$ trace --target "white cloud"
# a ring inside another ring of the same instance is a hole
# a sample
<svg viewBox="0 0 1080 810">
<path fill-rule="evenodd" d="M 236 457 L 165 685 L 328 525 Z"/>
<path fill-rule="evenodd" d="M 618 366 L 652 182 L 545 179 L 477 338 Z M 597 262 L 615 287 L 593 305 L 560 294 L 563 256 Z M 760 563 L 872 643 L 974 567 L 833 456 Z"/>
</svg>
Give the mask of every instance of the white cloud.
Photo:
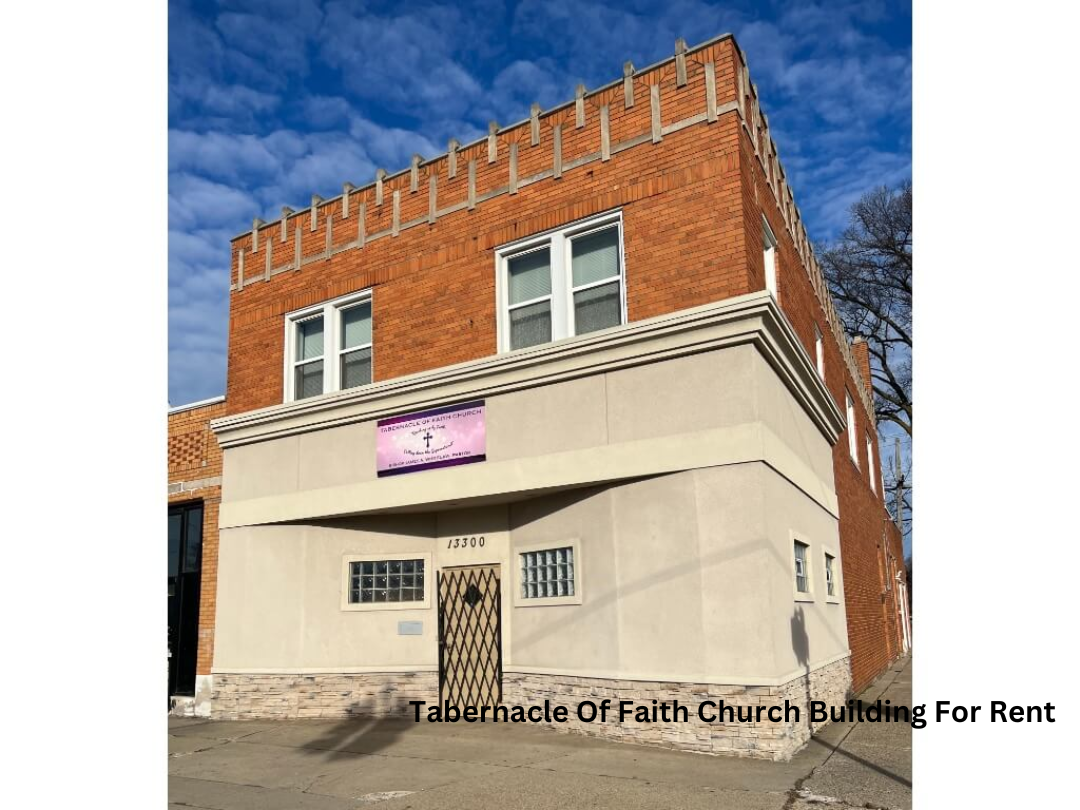
<svg viewBox="0 0 1080 810">
<path fill-rule="evenodd" d="M 312 194 L 337 195 L 344 181 L 367 184 L 378 166 L 392 171 L 405 166 L 413 152 L 430 157 L 443 151 L 450 136 L 467 143 L 485 134 L 488 119 L 506 123 L 526 117 L 534 100 L 546 108 L 570 99 L 578 80 L 590 87 L 616 79 L 628 58 L 640 67 L 672 54 L 676 36 L 692 44 L 732 31 L 746 52 L 787 171 L 814 239 L 833 234 L 845 224 L 848 206 L 869 186 L 900 181 L 910 174 L 911 48 L 896 48 L 876 39 L 868 26 L 894 11 L 879 0 L 783 4 L 770 15 L 697 0 L 678 0 L 661 6 L 641 0 L 626 0 L 618 5 L 592 0 L 523 0 L 511 12 L 496 0 L 471 8 L 445 2 L 391 4 L 304 0 L 220 0 L 216 16 L 200 20 L 184 0 L 170 1 L 170 243 L 170 373 L 172 391 L 189 400 L 223 391 L 230 237 L 250 227 L 252 216 L 276 219 L 282 206 L 306 207 Z"/>
</svg>

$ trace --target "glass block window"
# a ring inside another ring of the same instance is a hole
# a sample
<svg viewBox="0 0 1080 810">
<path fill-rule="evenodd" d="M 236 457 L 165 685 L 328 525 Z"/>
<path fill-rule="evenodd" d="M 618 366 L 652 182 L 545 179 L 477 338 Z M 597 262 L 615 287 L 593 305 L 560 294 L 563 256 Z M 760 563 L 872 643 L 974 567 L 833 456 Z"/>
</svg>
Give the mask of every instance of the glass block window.
<svg viewBox="0 0 1080 810">
<path fill-rule="evenodd" d="M 369 561 L 354 561 L 350 563 L 349 580 L 349 603 L 354 604 L 417 602 L 424 600 L 424 559 L 407 560 Z"/>
<path fill-rule="evenodd" d="M 826 552 L 825 557 L 825 571 L 827 595 L 832 596 L 836 596 L 835 588 L 834 557 Z"/>
<path fill-rule="evenodd" d="M 623 321 L 622 223 L 619 214 L 607 215 L 576 223 L 559 231 L 499 249 L 502 310 L 500 314 L 500 349 L 505 350 L 520 349 L 620 325 Z"/>
<path fill-rule="evenodd" d="M 521 598 L 545 598 L 574 595 L 574 563 L 572 546 L 554 549 L 531 551 L 520 554 L 521 570 Z"/>
<path fill-rule="evenodd" d="M 807 556 L 808 546 L 801 542 L 795 540 L 794 545 L 795 573 L 795 578 L 796 590 L 800 593 L 809 593 L 809 588 L 808 579 Z"/>
</svg>

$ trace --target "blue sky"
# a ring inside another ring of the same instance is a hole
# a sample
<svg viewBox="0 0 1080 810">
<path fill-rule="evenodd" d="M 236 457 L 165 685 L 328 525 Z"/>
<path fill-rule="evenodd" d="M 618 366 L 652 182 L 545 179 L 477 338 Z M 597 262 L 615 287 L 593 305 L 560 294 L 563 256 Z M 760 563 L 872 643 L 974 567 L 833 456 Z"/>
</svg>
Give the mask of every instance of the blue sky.
<svg viewBox="0 0 1080 810">
<path fill-rule="evenodd" d="M 643 66 L 673 54 L 675 38 L 683 36 L 691 46 L 722 33 L 734 33 L 744 50 L 783 162 L 813 240 L 830 239 L 844 226 L 847 207 L 867 188 L 908 178 L 911 171 L 911 4 L 878 2 L 709 3 L 702 0 L 593 2 L 589 0 L 505 3 L 494 0 L 396 3 L 305 0 L 169 0 L 169 402 L 173 406 L 221 394 L 225 384 L 230 238 L 250 227 L 253 216 L 276 220 L 282 205 L 306 208 L 313 193 L 337 196 L 344 181 L 367 184 L 377 168 L 402 169 L 414 152 L 429 156 L 443 151 L 450 136 L 466 142 L 486 133 L 487 121 L 513 122 L 526 117 L 532 101 L 547 107 L 572 98 L 578 81 L 591 88 L 620 77 L 624 60 Z"/>
</svg>

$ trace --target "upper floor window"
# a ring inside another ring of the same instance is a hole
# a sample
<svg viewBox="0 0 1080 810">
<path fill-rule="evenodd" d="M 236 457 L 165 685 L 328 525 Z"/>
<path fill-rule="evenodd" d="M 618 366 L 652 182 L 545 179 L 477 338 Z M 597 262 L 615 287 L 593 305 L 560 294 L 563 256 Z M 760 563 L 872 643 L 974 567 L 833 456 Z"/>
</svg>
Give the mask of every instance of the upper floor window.
<svg viewBox="0 0 1080 810">
<path fill-rule="evenodd" d="M 846 413 L 849 450 L 850 457 L 855 464 L 858 465 L 857 439 L 857 430 L 855 409 L 852 397 L 849 392 L 845 391 Z"/>
<path fill-rule="evenodd" d="M 621 214 L 617 212 L 577 223 L 560 230 L 497 249 L 497 294 L 499 301 L 499 349 L 505 351 L 524 348 L 619 325 L 625 322 L 625 286 L 624 282 Z"/>
<path fill-rule="evenodd" d="M 367 384 L 372 381 L 372 309 L 370 292 L 364 292 L 343 297 L 287 315 L 285 344 L 286 360 L 285 401 L 292 401 Z"/>
<path fill-rule="evenodd" d="M 834 556 L 826 552 L 824 555 L 825 565 L 826 591 L 827 596 L 831 597 L 836 596 L 836 576 L 834 568 L 835 562 Z"/>
<path fill-rule="evenodd" d="M 766 290 L 772 294 L 774 298 L 778 298 L 776 270 L 776 256 L 777 240 L 767 220 L 762 216 L 763 236 L 763 252 Z"/>
<path fill-rule="evenodd" d="M 824 381 L 825 377 L 824 368 L 824 347 L 823 336 L 818 326 L 815 324 L 814 330 L 815 332 L 815 353 L 816 367 L 820 378 Z"/>
<path fill-rule="evenodd" d="M 871 490 L 876 493 L 876 479 L 872 439 L 870 434 L 866 433 L 865 438 L 866 450 L 868 463 L 869 481 Z"/>
</svg>

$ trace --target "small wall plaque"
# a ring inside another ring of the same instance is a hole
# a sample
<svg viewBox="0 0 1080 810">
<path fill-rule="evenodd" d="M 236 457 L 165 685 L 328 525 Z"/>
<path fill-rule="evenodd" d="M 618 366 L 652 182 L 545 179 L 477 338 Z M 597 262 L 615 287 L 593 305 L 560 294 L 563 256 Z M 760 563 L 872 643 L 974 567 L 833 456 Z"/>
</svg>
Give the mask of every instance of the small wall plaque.
<svg viewBox="0 0 1080 810">
<path fill-rule="evenodd" d="M 398 621 L 398 635 L 422 635 L 423 625 L 423 621 Z"/>
</svg>

